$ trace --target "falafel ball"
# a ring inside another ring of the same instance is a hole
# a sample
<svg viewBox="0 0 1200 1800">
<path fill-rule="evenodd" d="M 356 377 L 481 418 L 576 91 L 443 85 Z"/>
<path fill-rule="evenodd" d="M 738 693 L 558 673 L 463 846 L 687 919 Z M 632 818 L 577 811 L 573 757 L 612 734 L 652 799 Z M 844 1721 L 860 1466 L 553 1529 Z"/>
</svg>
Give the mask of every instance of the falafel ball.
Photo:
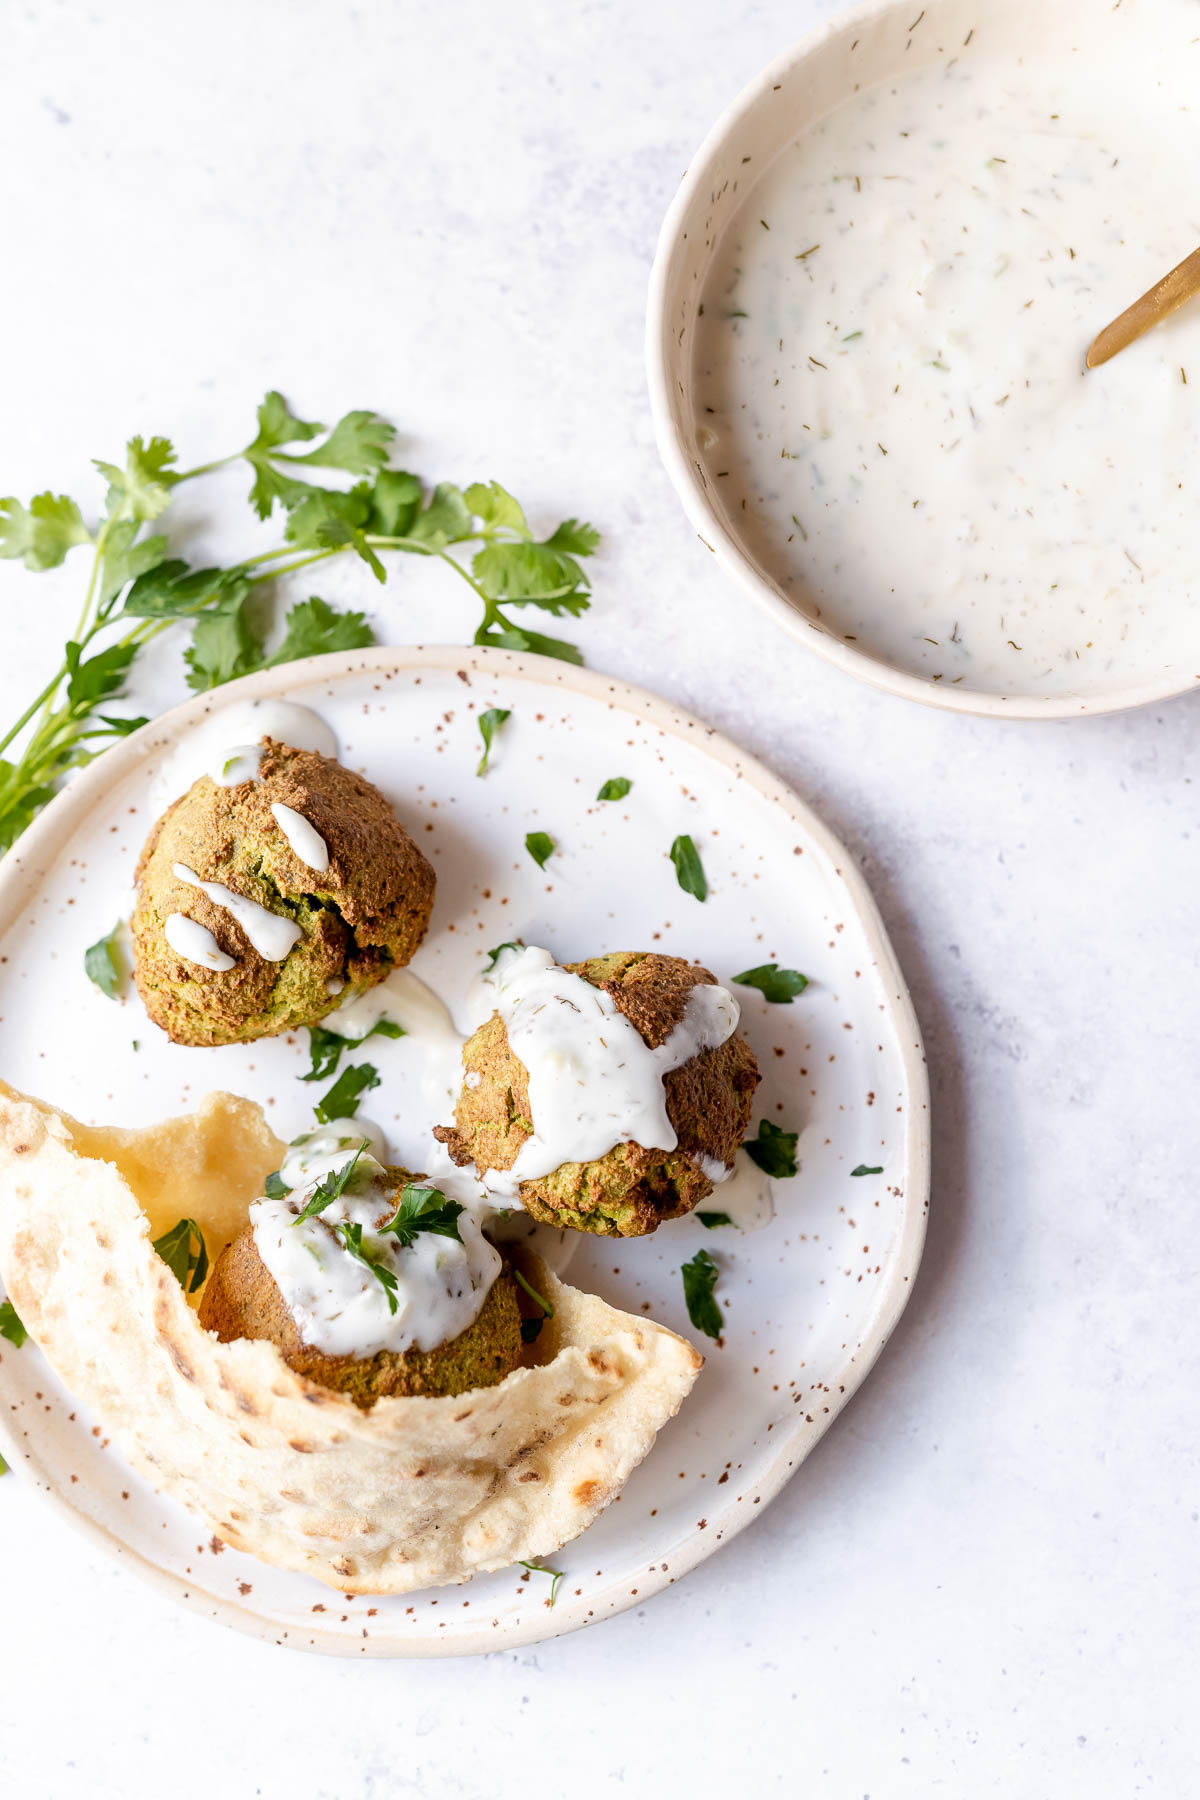
<svg viewBox="0 0 1200 1800">
<path fill-rule="evenodd" d="M 204 775 L 160 817 L 150 834 L 137 866 L 138 898 L 132 921 L 135 979 L 148 1014 L 176 1043 L 219 1046 L 313 1025 L 344 1000 L 364 991 L 410 960 L 425 934 L 433 903 L 435 874 L 377 787 L 318 752 L 294 749 L 267 738 L 257 779 L 223 787 Z M 252 933 L 279 932 L 258 908 L 283 922 L 281 960 L 270 960 L 258 950 L 230 907 L 179 876 L 178 867 L 229 891 L 234 900 L 257 903 L 248 914 Z M 168 921 L 178 942 L 181 916 L 184 929 L 212 948 L 211 967 L 182 954 L 168 940 Z M 327 867 L 319 870 L 296 854 L 293 837 L 316 862 L 327 851 Z M 287 836 L 273 806 L 286 807 Z M 287 949 L 289 921 L 298 935 Z"/>
<path fill-rule="evenodd" d="M 320 1386 L 344 1393 L 363 1411 L 383 1397 L 455 1395 L 501 1382 L 522 1359 L 522 1305 L 511 1265 L 506 1259 L 472 1324 L 458 1336 L 430 1350 L 380 1351 L 366 1358 L 330 1355 L 305 1343 L 277 1285 L 258 1253 L 252 1225 L 247 1224 L 218 1256 L 200 1299 L 198 1322 L 224 1342 L 240 1338 L 272 1341 L 293 1371 Z M 402 1169 L 390 1168 L 387 1173 L 397 1185 L 414 1178 Z"/>
<path fill-rule="evenodd" d="M 702 1165 L 708 1158 L 731 1166 L 748 1128 L 754 1093 L 760 1079 L 754 1055 L 739 1031 L 718 1047 L 707 1049 L 664 1077 L 666 1112 L 679 1140 L 671 1152 L 622 1141 L 596 1161 L 560 1164 L 551 1174 L 519 1184 L 520 1203 L 535 1221 L 603 1235 L 627 1237 L 648 1234 L 664 1221 L 686 1214 L 711 1195 L 715 1186 Z M 532 1135 L 527 1069 L 510 1048 L 502 1018 L 494 1013 L 467 1042 L 462 1053 L 466 1077 L 456 1108 L 454 1127 L 434 1128 L 457 1165 L 474 1164 L 478 1173 L 512 1168 L 525 1141 Z M 716 980 L 706 969 L 663 954 L 626 952 L 597 957 L 563 967 L 605 990 L 651 1049 L 660 1046 L 682 1019 L 690 990 Z"/>
</svg>

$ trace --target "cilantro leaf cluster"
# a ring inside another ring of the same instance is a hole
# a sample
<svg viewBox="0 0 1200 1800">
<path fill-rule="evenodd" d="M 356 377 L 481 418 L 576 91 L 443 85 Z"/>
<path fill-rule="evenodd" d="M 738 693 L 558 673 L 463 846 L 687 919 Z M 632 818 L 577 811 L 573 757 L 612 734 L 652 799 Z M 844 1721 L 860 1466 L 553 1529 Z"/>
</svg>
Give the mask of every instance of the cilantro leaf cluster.
<svg viewBox="0 0 1200 1800">
<path fill-rule="evenodd" d="M 12 496 L 0 500 L 0 557 L 18 559 L 33 573 L 56 568 L 78 547 L 91 551 L 91 567 L 79 623 L 53 676 L 0 739 L 0 852 L 12 845 L 69 774 L 145 722 L 101 710 L 117 699 L 143 647 L 164 630 L 186 626 L 191 636 L 184 654 L 188 686 L 201 693 L 248 673 L 320 654 L 358 649 L 375 641 L 364 612 L 337 609 L 316 594 L 289 607 L 277 645 L 262 590 L 277 579 L 343 555 L 356 555 L 382 583 L 392 551 L 444 561 L 473 590 L 482 610 L 474 642 L 581 663 L 576 645 L 528 626 L 524 608 L 577 618 L 590 604 L 590 587 L 582 565 L 599 543 L 594 528 L 570 517 L 543 539 L 535 534 L 520 503 L 496 482 L 428 484 L 411 472 L 388 466 L 395 428 L 373 409 L 353 409 L 330 426 L 295 415 L 281 394 L 271 390 L 257 410 L 255 437 L 241 450 L 182 472 L 169 439 L 132 437 L 122 463 L 96 460 L 107 487 L 101 517 L 93 527 L 77 500 L 47 491 L 24 503 Z M 178 487 L 223 466 L 241 463 L 250 471 L 249 503 L 260 520 L 281 519 L 280 545 L 222 567 L 196 567 L 169 552 L 167 533 L 147 528 L 166 518 Z"/>
</svg>

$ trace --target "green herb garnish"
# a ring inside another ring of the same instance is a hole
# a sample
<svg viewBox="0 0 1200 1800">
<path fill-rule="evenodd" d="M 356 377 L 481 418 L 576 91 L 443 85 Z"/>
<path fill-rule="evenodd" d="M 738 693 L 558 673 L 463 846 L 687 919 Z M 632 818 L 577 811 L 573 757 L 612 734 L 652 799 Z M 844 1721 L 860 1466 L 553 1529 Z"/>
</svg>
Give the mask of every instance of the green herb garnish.
<svg viewBox="0 0 1200 1800">
<path fill-rule="evenodd" d="M 796 970 L 783 968 L 772 962 L 746 971 L 732 978 L 735 984 L 757 988 L 767 1000 L 773 1004 L 790 1003 L 809 986 L 808 978 Z"/>
<path fill-rule="evenodd" d="M 266 1176 L 264 1183 L 264 1196 L 269 1199 L 277 1200 L 286 1198 L 291 1190 L 283 1180 L 280 1171 L 273 1171 Z"/>
<path fill-rule="evenodd" d="M 485 972 L 494 969 L 501 954 L 507 950 L 518 951 L 523 947 L 519 944 L 514 942 L 506 942 L 495 947 L 488 954 L 488 960 Z"/>
<path fill-rule="evenodd" d="M 336 1200 L 340 1198 L 350 1181 L 366 1146 L 361 1143 L 352 1156 L 339 1169 L 329 1172 L 318 1184 L 304 1207 L 292 1222 L 293 1228 L 306 1220 L 319 1216 Z M 284 1196 L 271 1194 L 268 1185 L 268 1197 L 275 1198 Z M 268 1184 L 272 1178 L 268 1177 Z"/>
<path fill-rule="evenodd" d="M 543 868 L 556 847 L 555 842 L 546 832 L 534 832 L 526 835 L 525 844 L 527 851 L 539 866 Z"/>
<path fill-rule="evenodd" d="M 883 1166 L 868 1166 L 864 1164 L 860 1164 L 851 1171 L 851 1177 L 860 1177 L 879 1174 L 884 1172 Z"/>
<path fill-rule="evenodd" d="M 596 797 L 598 801 L 615 801 L 624 797 L 631 791 L 632 781 L 624 776 L 607 780 L 599 790 Z"/>
<path fill-rule="evenodd" d="M 378 1235 L 394 1235 L 402 1248 L 410 1248 L 419 1232 L 427 1232 L 461 1241 L 457 1220 L 465 1209 L 459 1202 L 446 1199 L 440 1189 L 407 1183 L 402 1190 L 396 1212 L 391 1220 L 379 1229 Z"/>
<path fill-rule="evenodd" d="M 731 1218 L 727 1213 L 719 1211 L 697 1211 L 695 1217 L 708 1229 L 712 1229 L 725 1226 L 731 1226 L 733 1222 Z"/>
<path fill-rule="evenodd" d="M 6 1299 L 0 1302 L 0 1335 L 12 1343 L 14 1347 L 19 1348 L 25 1343 L 28 1333 L 11 1302 Z"/>
<path fill-rule="evenodd" d="M 386 1264 L 363 1247 L 362 1240 L 363 1228 L 361 1222 L 341 1221 L 332 1228 L 346 1250 L 369 1269 L 385 1290 L 390 1313 L 395 1314 L 398 1308 L 395 1294 L 398 1284 L 397 1277 Z"/>
<path fill-rule="evenodd" d="M 152 1244 L 153 1248 L 175 1276 L 186 1294 L 194 1294 L 203 1283 L 208 1273 L 209 1261 L 204 1237 L 195 1221 L 184 1218 Z"/>
<path fill-rule="evenodd" d="M 549 1597 L 546 1603 L 550 1608 L 554 1606 L 559 1585 L 564 1577 L 564 1572 L 554 1570 L 535 1563 L 520 1560 L 517 1565 L 532 1573 L 547 1575 L 552 1577 Z"/>
<path fill-rule="evenodd" d="M 362 1094 L 379 1085 L 379 1076 L 374 1066 L 368 1063 L 348 1066 L 314 1108 L 315 1116 L 320 1123 L 329 1123 L 336 1119 L 353 1117 Z"/>
<path fill-rule="evenodd" d="M 723 1328 L 723 1316 L 713 1294 L 719 1275 L 718 1267 L 708 1250 L 700 1249 L 693 1258 L 683 1264 L 681 1269 L 685 1299 L 690 1320 L 697 1329 L 714 1340 L 719 1337 Z"/>
<path fill-rule="evenodd" d="M 743 1147 L 760 1169 L 774 1178 L 794 1177 L 798 1172 L 795 1153 L 799 1132 L 786 1132 L 764 1118 L 760 1121 L 757 1138 L 745 1140 Z"/>
<path fill-rule="evenodd" d="M 109 934 L 92 945 L 85 951 L 84 964 L 86 975 L 109 998 L 118 998 L 124 975 L 123 967 L 118 955 L 118 942 L 121 926 L 119 921 Z M 3 807 L 3 764 L 0 764 L 0 807 Z"/>
<path fill-rule="evenodd" d="M 481 777 L 487 772 L 491 750 L 497 733 L 510 716 L 510 710 L 506 709 L 493 708 L 484 712 L 479 719 L 479 728 L 484 747 L 483 753 L 477 766 L 476 775 Z"/>
<path fill-rule="evenodd" d="M 403 1028 L 389 1020 L 380 1018 L 359 1038 L 346 1038 L 321 1026 L 309 1027 L 311 1070 L 298 1078 L 306 1082 L 326 1079 L 336 1071 L 342 1053 L 348 1048 L 356 1048 L 370 1037 L 379 1036 L 397 1040 L 405 1035 Z"/>
<path fill-rule="evenodd" d="M 31 572 L 55 568 L 78 546 L 90 551 L 91 567 L 79 623 L 58 668 L 0 741 L 0 851 L 12 844 L 71 771 L 147 721 L 111 716 L 101 706 L 118 698 L 142 648 L 162 632 L 182 623 L 192 631 L 185 657 L 189 687 L 202 692 L 246 673 L 328 651 L 354 649 L 375 641 L 362 612 L 340 612 L 317 596 L 290 607 L 280 647 L 267 651 L 270 622 L 256 596 L 274 579 L 346 554 L 358 556 L 381 582 L 388 576 L 383 558 L 394 551 L 432 558 L 450 565 L 482 603 L 474 642 L 582 662 L 575 645 L 518 624 L 507 609 L 532 606 L 554 615 L 579 616 L 590 604 L 589 584 L 578 559 L 590 557 L 600 540 L 591 526 L 569 518 L 544 540 L 536 538 L 519 503 L 495 482 L 427 487 L 418 476 L 386 466 L 395 430 L 370 409 L 349 411 L 331 428 L 295 417 L 279 393 L 271 391 L 258 408 L 256 436 L 242 450 L 180 472 L 172 443 L 163 437 L 129 439 L 123 465 L 96 462 L 108 485 L 99 518 L 90 524 L 73 498 L 43 492 L 26 505 L 12 497 L 0 500 L 0 557 L 21 558 Z M 277 545 L 222 567 L 196 568 L 168 553 L 167 535 L 146 528 L 165 517 L 179 486 L 240 460 L 251 470 L 250 505 L 263 521 L 280 507 L 285 521 Z M 320 485 L 324 469 L 359 477 L 350 489 Z M 4 751 L 27 732 L 16 760 L 4 760 Z M 469 561 L 450 554 L 454 546 L 473 546 Z"/>
<path fill-rule="evenodd" d="M 679 886 L 703 903 L 707 896 L 707 883 L 699 854 L 690 835 L 684 834 L 676 837 L 671 847 L 670 857 L 675 867 Z"/>
</svg>

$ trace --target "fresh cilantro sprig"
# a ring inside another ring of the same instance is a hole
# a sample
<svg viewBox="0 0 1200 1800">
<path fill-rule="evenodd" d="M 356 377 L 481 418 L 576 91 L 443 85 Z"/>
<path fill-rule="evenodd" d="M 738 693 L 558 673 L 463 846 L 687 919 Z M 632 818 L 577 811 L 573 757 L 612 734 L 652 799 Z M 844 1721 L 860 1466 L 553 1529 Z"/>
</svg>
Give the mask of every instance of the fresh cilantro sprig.
<svg viewBox="0 0 1200 1800">
<path fill-rule="evenodd" d="M 402 1249 L 410 1248 L 419 1233 L 426 1232 L 461 1241 L 457 1220 L 465 1209 L 460 1202 L 446 1199 L 440 1189 L 421 1186 L 410 1182 L 403 1187 L 395 1215 L 388 1223 L 378 1228 L 378 1236 L 393 1235 Z"/>
<path fill-rule="evenodd" d="M 109 713 L 143 647 L 168 628 L 190 625 L 192 639 L 185 653 L 188 685 L 198 693 L 254 671 L 324 652 L 360 648 L 375 640 L 362 612 L 340 612 L 316 595 L 290 607 L 279 647 L 268 650 L 268 621 L 258 595 L 269 582 L 346 554 L 359 556 L 381 582 L 388 578 L 384 556 L 393 551 L 435 558 L 451 566 L 483 607 L 474 642 L 582 662 L 575 645 L 516 623 L 511 609 L 529 607 L 577 618 L 590 604 L 590 588 L 581 563 L 598 545 L 593 527 L 568 518 L 545 539 L 537 539 L 521 505 L 496 482 L 427 485 L 416 475 L 386 466 L 395 429 L 375 411 L 348 411 L 331 429 L 293 414 L 280 394 L 271 391 L 258 409 L 256 434 L 244 448 L 182 472 L 169 439 L 132 437 L 123 464 L 96 462 L 108 485 L 100 517 L 90 525 L 74 498 L 45 492 L 25 504 L 13 497 L 0 500 L 0 557 L 19 558 L 34 573 L 57 567 L 77 548 L 90 551 L 91 567 L 79 618 L 56 671 L 0 740 L 0 851 L 12 844 L 71 772 L 147 721 Z M 239 461 L 251 470 L 250 503 L 261 520 L 282 512 L 282 543 L 226 566 L 196 568 L 168 552 L 165 515 L 180 485 Z M 325 470 L 357 478 L 350 487 L 325 485 Z M 471 548 L 469 561 L 451 552 Z"/>
<path fill-rule="evenodd" d="M 152 1244 L 153 1248 L 175 1276 L 186 1294 L 193 1294 L 201 1287 L 208 1273 L 209 1261 L 204 1236 L 194 1220 L 183 1218 Z"/>
</svg>

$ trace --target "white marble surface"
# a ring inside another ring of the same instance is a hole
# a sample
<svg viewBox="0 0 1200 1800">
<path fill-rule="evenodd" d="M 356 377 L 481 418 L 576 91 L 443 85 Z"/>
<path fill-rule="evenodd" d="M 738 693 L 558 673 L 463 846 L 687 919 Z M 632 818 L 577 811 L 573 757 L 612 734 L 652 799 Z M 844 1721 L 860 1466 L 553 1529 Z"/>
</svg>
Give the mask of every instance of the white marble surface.
<svg viewBox="0 0 1200 1800">
<path fill-rule="evenodd" d="M 925 712 L 854 686 L 783 639 L 724 583 L 682 519 L 651 445 L 641 362 L 643 291 L 658 220 L 689 152 L 721 102 L 825 5 L 612 0 L 380 4 L 11 0 L 0 59 L 2 407 L 0 491 L 84 487 L 89 455 L 111 455 L 130 431 L 168 430 L 197 462 L 241 439 L 261 389 L 275 383 L 315 415 L 370 403 L 402 424 L 406 458 L 431 474 L 499 476 L 550 519 L 578 510 L 605 528 L 593 616 L 580 629 L 591 661 L 681 700 L 764 756 L 844 834 L 870 876 L 914 990 L 934 1072 L 935 1188 L 926 1267 L 904 1323 L 861 1395 L 761 1523 L 653 1604 L 579 1636 L 470 1663 L 346 1666 L 298 1658 L 203 1626 L 143 1589 L 48 1516 L 16 1478 L 0 1483 L 0 1569 L 5 1649 L 0 1695 L 0 1781 L 28 1800 L 321 1796 L 717 1795 L 743 1789 L 891 1800 L 908 1796 L 1179 1795 L 1194 1789 L 1189 1703 L 1199 1607 L 1195 1183 L 1200 1151 L 1192 1040 L 1200 993 L 1195 954 L 1197 707 L 1188 703 L 1057 728 L 975 722 Z M 74 576 L 33 578 L 0 567 L 0 714 L 23 703 L 74 617 Z M 349 569 L 323 591 L 357 596 L 386 640 L 461 638 L 475 623 L 469 599 L 406 567 L 384 591 Z M 239 476 L 193 501 L 195 551 L 212 520 L 226 547 L 244 526 Z M 177 643 L 148 666 L 134 698 L 147 711 L 183 693 Z"/>
</svg>

